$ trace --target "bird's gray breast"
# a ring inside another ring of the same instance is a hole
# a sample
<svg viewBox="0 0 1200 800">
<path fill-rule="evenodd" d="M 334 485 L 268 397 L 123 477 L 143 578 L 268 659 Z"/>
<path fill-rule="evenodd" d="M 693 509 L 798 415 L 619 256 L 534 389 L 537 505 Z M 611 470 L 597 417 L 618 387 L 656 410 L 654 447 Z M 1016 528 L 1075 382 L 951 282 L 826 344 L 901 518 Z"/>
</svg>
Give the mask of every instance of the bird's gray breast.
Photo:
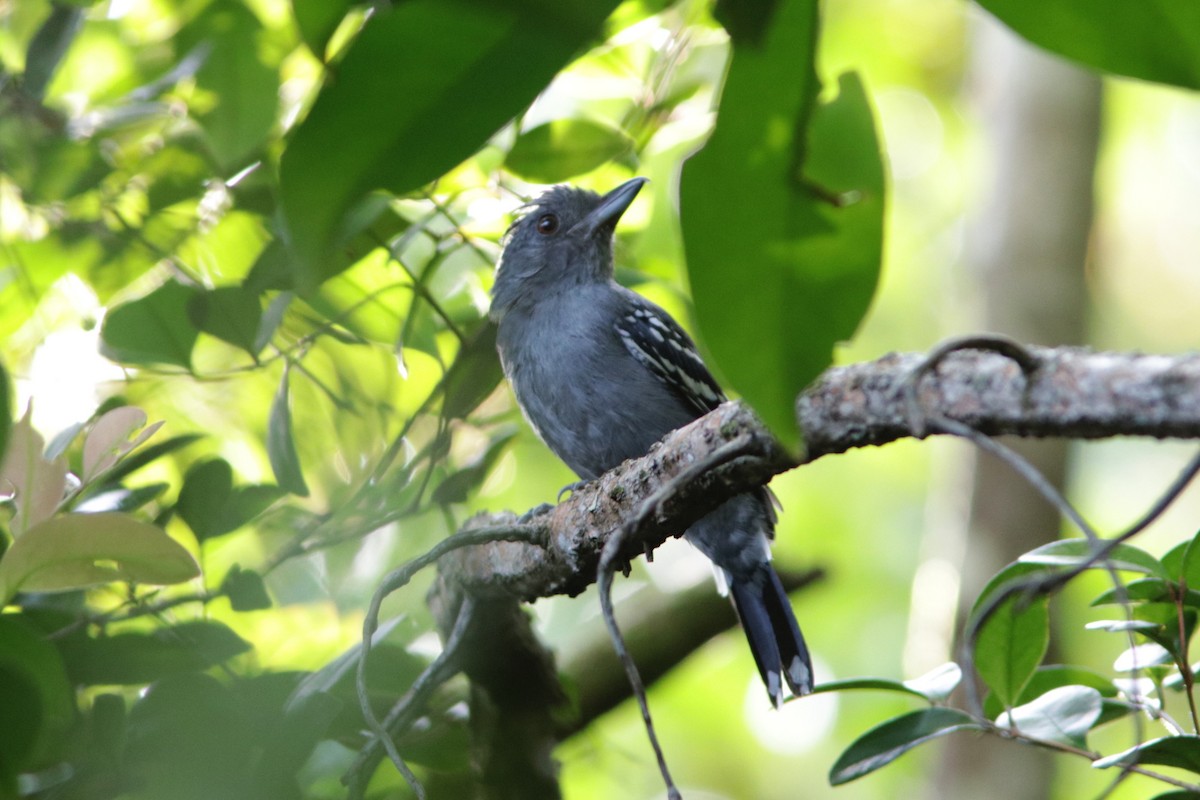
<svg viewBox="0 0 1200 800">
<path fill-rule="evenodd" d="M 542 298 L 526 315 L 507 315 L 501 320 L 497 346 L 507 375 L 526 418 L 545 443 L 581 477 L 593 478 L 624 460 L 644 454 L 656 440 L 693 418 L 664 385 L 629 353 L 614 329 L 619 298 L 600 287 L 575 287 L 567 293 Z"/>
</svg>

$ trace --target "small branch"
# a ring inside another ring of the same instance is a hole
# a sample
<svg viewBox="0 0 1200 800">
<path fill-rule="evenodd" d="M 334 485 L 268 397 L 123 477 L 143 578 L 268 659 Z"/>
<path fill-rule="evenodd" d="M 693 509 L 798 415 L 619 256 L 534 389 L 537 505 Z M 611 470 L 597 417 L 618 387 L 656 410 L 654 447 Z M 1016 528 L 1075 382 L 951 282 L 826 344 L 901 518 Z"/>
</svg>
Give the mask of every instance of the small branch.
<svg viewBox="0 0 1200 800">
<path fill-rule="evenodd" d="M 1200 354 L 1169 356 L 1092 352 L 1081 348 L 1024 348 L 1035 360 L 1028 380 L 1022 375 L 1022 367 L 1003 354 L 962 350 L 948 355 L 918 386 L 921 406 L 930 417 L 947 417 L 989 436 L 1008 434 L 1034 438 L 1061 437 L 1092 439 L 1138 434 L 1160 438 L 1200 438 Z M 805 461 L 863 446 L 882 444 L 921 433 L 913 429 L 906 413 L 905 392 L 909 376 L 927 356 L 920 354 L 891 354 L 875 361 L 830 369 L 797 399 L 797 416 L 807 446 Z"/>
</svg>

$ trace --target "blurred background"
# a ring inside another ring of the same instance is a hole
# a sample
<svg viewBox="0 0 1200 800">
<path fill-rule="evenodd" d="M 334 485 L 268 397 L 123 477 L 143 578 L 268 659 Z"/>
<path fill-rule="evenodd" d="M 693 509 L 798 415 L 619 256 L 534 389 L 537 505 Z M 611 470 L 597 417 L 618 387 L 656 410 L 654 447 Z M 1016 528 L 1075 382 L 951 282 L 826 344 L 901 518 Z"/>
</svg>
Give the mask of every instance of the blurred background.
<svg viewBox="0 0 1200 800">
<path fill-rule="evenodd" d="M 562 72 L 526 113 L 425 194 L 392 202 L 399 238 L 354 256 L 354 265 L 284 312 L 273 350 L 252 358 L 219 336 L 200 335 L 187 365 L 127 363 L 101 356 L 100 333 L 107 311 L 150 292 L 172 274 L 212 289 L 266 274 L 271 241 L 263 177 L 320 80 L 322 65 L 299 41 L 291 6 L 283 0 L 219 3 L 112 0 L 87 6 L 69 49 L 45 86 L 44 112 L 21 105 L 7 76 L 24 72 L 28 43 L 58 6 L 39 0 L 0 4 L 0 355 L 15 378 L 18 414 L 31 405 L 34 424 L 48 440 L 117 395 L 166 423 L 162 435 L 204 435 L 141 475 L 179 488 L 193 463 L 213 455 L 229 461 L 239 484 L 272 483 L 266 427 L 281 377 L 290 390 L 295 444 L 311 494 L 227 535 L 198 543 L 178 516 L 167 530 L 195 551 L 211 588 L 236 564 L 262 570 L 274 605 L 259 611 L 234 611 L 225 599 L 170 612 L 220 620 L 253 646 L 234 667 L 243 671 L 316 670 L 356 643 L 369 594 L 387 570 L 448 534 L 474 511 L 524 510 L 553 498 L 574 477 L 532 436 L 502 385 L 468 418 L 445 425 L 424 404 L 458 343 L 452 326 L 481 318 L 501 235 L 520 204 L 558 176 L 601 191 L 636 173 L 653 178 L 618 230 L 619 276 L 688 322 L 690 310 L 675 204 L 680 165 L 710 131 L 729 42 L 702 2 L 624 4 L 609 22 L 608 39 Z M 841 0 L 824 6 L 819 71 L 828 87 L 846 70 L 861 74 L 876 112 L 889 176 L 883 278 L 858 335 L 837 350 L 839 364 L 870 360 L 892 351 L 923 351 L 950 336 L 993 330 L 1029 343 L 1175 354 L 1194 349 L 1200 308 L 1200 102 L 1194 93 L 1086 72 L 1023 42 L 976 6 L 956 0 Z M 779 476 L 771 485 L 784 506 L 774 553 L 782 571 L 823 573 L 792 598 L 823 680 L 866 676 L 912 679 L 952 659 L 962 615 L 987 579 L 1018 554 L 1060 535 L 1060 523 L 1027 486 L 964 443 L 935 438 L 849 452 Z M 1113 778 L 1080 759 L 1052 758 L 1020 745 L 961 734 L 909 754 L 889 768 L 846 786 L 830 788 L 825 777 L 838 754 L 863 731 L 907 708 L 903 697 L 871 692 L 827 694 L 770 709 L 739 631 L 712 639 L 652 686 L 649 699 L 673 773 L 689 800 L 816 798 L 972 797 L 1069 798 L 1098 796 Z M 1142 514 L 1193 453 L 1187 444 L 1123 441 L 1019 445 L 1103 533 L 1116 532 Z M 394 440 L 402 442 L 401 462 L 418 464 L 432 442 L 443 443 L 448 461 L 427 482 L 482 464 L 461 498 L 448 492 L 365 534 L 279 559 L 294 530 L 352 497 Z M 635 706 L 626 701 L 558 748 L 566 798 L 662 797 L 661 782 Z M 1098 614 L 1086 605 L 1106 584 L 1083 579 L 1054 601 L 1055 655 L 1108 672 L 1125 643 L 1082 627 Z M 620 615 L 711 580 L 702 557 L 673 541 L 617 585 Z M 536 602 L 537 627 L 569 673 L 604 634 L 595 593 Z M 1158 555 L 1200 528 L 1200 492 L 1192 489 L 1136 542 Z M 414 653 L 436 652 L 421 585 L 392 599 Z M 335 777 L 353 752 L 329 742 L 308 763 L 305 797 L 338 797 Z M 1091 740 L 1106 753 L 1133 744 L 1133 730 L 1117 723 Z M 576 121 L 556 143 L 521 136 L 546 122 Z M 186 62 L 204 30 L 223 34 L 200 66 Z M 94 608 L 120 608 L 129 599 L 112 587 L 88 593 Z M 1134 777 L 1109 796 L 1143 798 L 1149 790 Z M 564 166 L 556 147 L 581 159 Z"/>
</svg>

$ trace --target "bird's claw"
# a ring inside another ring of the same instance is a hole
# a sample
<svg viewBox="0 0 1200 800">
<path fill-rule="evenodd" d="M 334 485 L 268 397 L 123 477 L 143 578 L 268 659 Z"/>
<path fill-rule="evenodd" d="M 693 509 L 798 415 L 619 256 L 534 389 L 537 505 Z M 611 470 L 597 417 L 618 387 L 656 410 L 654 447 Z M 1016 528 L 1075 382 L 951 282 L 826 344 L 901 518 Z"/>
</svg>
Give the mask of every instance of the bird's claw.
<svg viewBox="0 0 1200 800">
<path fill-rule="evenodd" d="M 561 488 L 555 501 L 561 503 L 565 494 L 569 493 L 573 494 L 587 484 L 589 482 L 580 480 L 580 481 L 573 482 Z"/>
<path fill-rule="evenodd" d="M 554 505 L 547 503 L 542 503 L 537 506 L 527 511 L 518 518 L 518 523 L 525 524 L 530 522 L 537 517 L 541 516 L 553 510 Z"/>
</svg>

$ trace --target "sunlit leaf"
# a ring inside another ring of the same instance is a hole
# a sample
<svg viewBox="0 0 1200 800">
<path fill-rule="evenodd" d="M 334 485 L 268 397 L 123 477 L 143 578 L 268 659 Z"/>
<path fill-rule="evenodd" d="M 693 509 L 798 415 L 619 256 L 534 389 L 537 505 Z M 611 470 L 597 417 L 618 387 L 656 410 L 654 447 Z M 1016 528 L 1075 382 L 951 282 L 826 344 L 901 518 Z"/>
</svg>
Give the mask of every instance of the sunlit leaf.
<svg viewBox="0 0 1200 800">
<path fill-rule="evenodd" d="M 1092 606 L 1115 604 L 1122 604 L 1128 602 L 1151 602 L 1174 603 L 1179 599 L 1187 606 L 1200 608 L 1200 591 L 1189 589 L 1184 592 L 1176 582 L 1158 578 L 1144 578 L 1105 591 L 1091 602 Z"/>
<path fill-rule="evenodd" d="M 632 149 L 634 143 L 620 130 L 600 122 L 584 119 L 564 119 L 545 123 L 521 134 L 517 139 L 505 162 L 506 169 L 529 180 L 540 183 L 558 183 L 588 172 Z"/>
<path fill-rule="evenodd" d="M 243 4 L 229 0 L 217 0 L 175 37 L 182 50 L 199 45 L 208 53 L 195 75 L 196 87 L 210 93 L 215 102 L 192 109 L 204 131 L 212 153 L 224 170 L 232 170 L 247 166 L 243 162 L 260 148 L 274 124 L 279 103 L 279 76 L 277 70 L 264 62 L 263 29 L 258 17 Z"/>
<path fill-rule="evenodd" d="M 589 0 L 550 6 L 531 0 L 508 0 L 488 4 L 455 0 L 412 0 L 376 11 L 338 64 L 337 79 L 324 86 L 306 119 L 297 126 L 280 163 L 281 198 L 296 258 L 297 286 L 308 292 L 343 266 L 328 257 L 336 247 L 335 234 L 346 211 L 367 192 L 381 188 L 398 194 L 410 192 L 436 179 L 484 145 L 489 137 L 535 98 L 581 47 L 599 34 L 604 20 L 617 4 L 616 0 Z M 403 102 L 384 102 L 380 98 L 403 98 Z"/>
<path fill-rule="evenodd" d="M 1127 76 L 1192 88 L 1200 88 L 1200 4 L 1175 0 L 1139 0 L 1136 4 L 1122 0 L 1058 0 L 1048 3 L 1038 0 L 980 0 L 980 5 L 1035 44 L 1093 67 Z"/>
<path fill-rule="evenodd" d="M 1100 716 L 1102 708 L 1102 696 L 1096 689 L 1084 686 L 1062 686 L 1048 691 L 1030 702 L 1016 707 L 1000 715 L 996 723 L 1003 727 L 1011 727 L 1026 735 L 1037 739 L 1084 747 L 1086 735 L 1096 723 Z"/>
<path fill-rule="evenodd" d="M 829 780 L 832 785 L 840 785 L 864 776 L 890 763 L 900 756 L 921 744 L 957 731 L 981 729 L 980 725 L 964 712 L 946 708 L 931 708 L 902 715 L 870 730 L 854 742 L 837 760 L 831 770 Z"/>
<path fill-rule="evenodd" d="M 167 483 L 159 482 L 133 488 L 115 488 L 95 493 L 73 507 L 79 513 L 96 513 L 114 511 L 127 513 L 136 510 L 157 499 L 170 487 Z"/>
<path fill-rule="evenodd" d="M 147 419 L 145 412 L 135 406 L 121 406 L 105 413 L 96 420 L 84 441 L 83 452 L 83 481 L 88 483 L 115 465 L 121 457 L 147 440 L 163 425 L 163 420 L 144 428 Z M 140 429 L 139 434 L 130 441 L 129 437 Z"/>
<path fill-rule="evenodd" d="M 44 454 L 44 442 L 40 434 L 33 428 L 31 411 L 27 411 L 21 420 L 11 427 L 8 446 L 0 463 L 0 481 L 8 492 L 12 493 L 15 513 L 7 525 L 13 536 L 19 537 L 29 528 L 51 516 L 62 501 L 66 486 L 67 467 L 65 458 L 58 456 L 48 459 Z"/>
<path fill-rule="evenodd" d="M 1016 705 L 1024 705 L 1054 689 L 1072 685 L 1089 687 L 1099 692 L 1103 700 L 1117 697 L 1118 691 L 1110 678 L 1098 672 L 1071 665 L 1046 665 L 1038 668 L 1025 686 L 1016 701 Z M 1005 710 L 995 695 L 990 692 L 983 703 L 984 714 L 991 719 L 999 717 Z M 1106 721 L 1129 712 L 1128 707 L 1110 703 L 1105 703 L 1103 711 L 1102 721 Z"/>
<path fill-rule="evenodd" d="M 101 352 L 107 357 L 118 362 L 137 365 L 167 364 L 180 366 L 190 370 L 192 350 L 199 332 L 188 320 L 187 304 L 197 291 L 172 280 L 144 296 L 111 309 L 106 315 L 101 331 Z"/>
<path fill-rule="evenodd" d="M 1192 735 L 1176 735 L 1147 741 L 1125 751 L 1093 761 L 1092 766 L 1097 768 L 1122 767 L 1133 765 L 1157 765 L 1173 767 L 1200 774 L 1200 737 Z"/>
<path fill-rule="evenodd" d="M 61 591 L 116 581 L 162 584 L 179 583 L 197 577 L 199 569 L 191 554 L 159 528 L 119 513 L 70 514 L 43 521 L 14 541 L 0 561 L 0 605 L 6 603 L 19 591 Z"/>
<path fill-rule="evenodd" d="M 703 149 L 685 163 L 680 190 L 680 211 L 690 280 L 700 329 L 718 369 L 762 416 L 775 433 L 793 444 L 798 439 L 793 407 L 796 394 L 831 363 L 834 345 L 852 336 L 872 299 L 881 264 L 884 197 L 884 174 L 871 110 L 858 77 L 843 76 L 836 99 L 818 105 L 819 88 L 813 65 L 818 8 L 813 0 L 782 1 L 761 48 L 736 47 L 722 94 L 716 129 Z"/>
<path fill-rule="evenodd" d="M 307 496 L 309 491 L 304 479 L 293 437 L 289 392 L 289 372 L 285 369 L 271 407 L 268 425 L 268 457 L 278 485 L 286 491 L 299 496 Z"/>
</svg>

